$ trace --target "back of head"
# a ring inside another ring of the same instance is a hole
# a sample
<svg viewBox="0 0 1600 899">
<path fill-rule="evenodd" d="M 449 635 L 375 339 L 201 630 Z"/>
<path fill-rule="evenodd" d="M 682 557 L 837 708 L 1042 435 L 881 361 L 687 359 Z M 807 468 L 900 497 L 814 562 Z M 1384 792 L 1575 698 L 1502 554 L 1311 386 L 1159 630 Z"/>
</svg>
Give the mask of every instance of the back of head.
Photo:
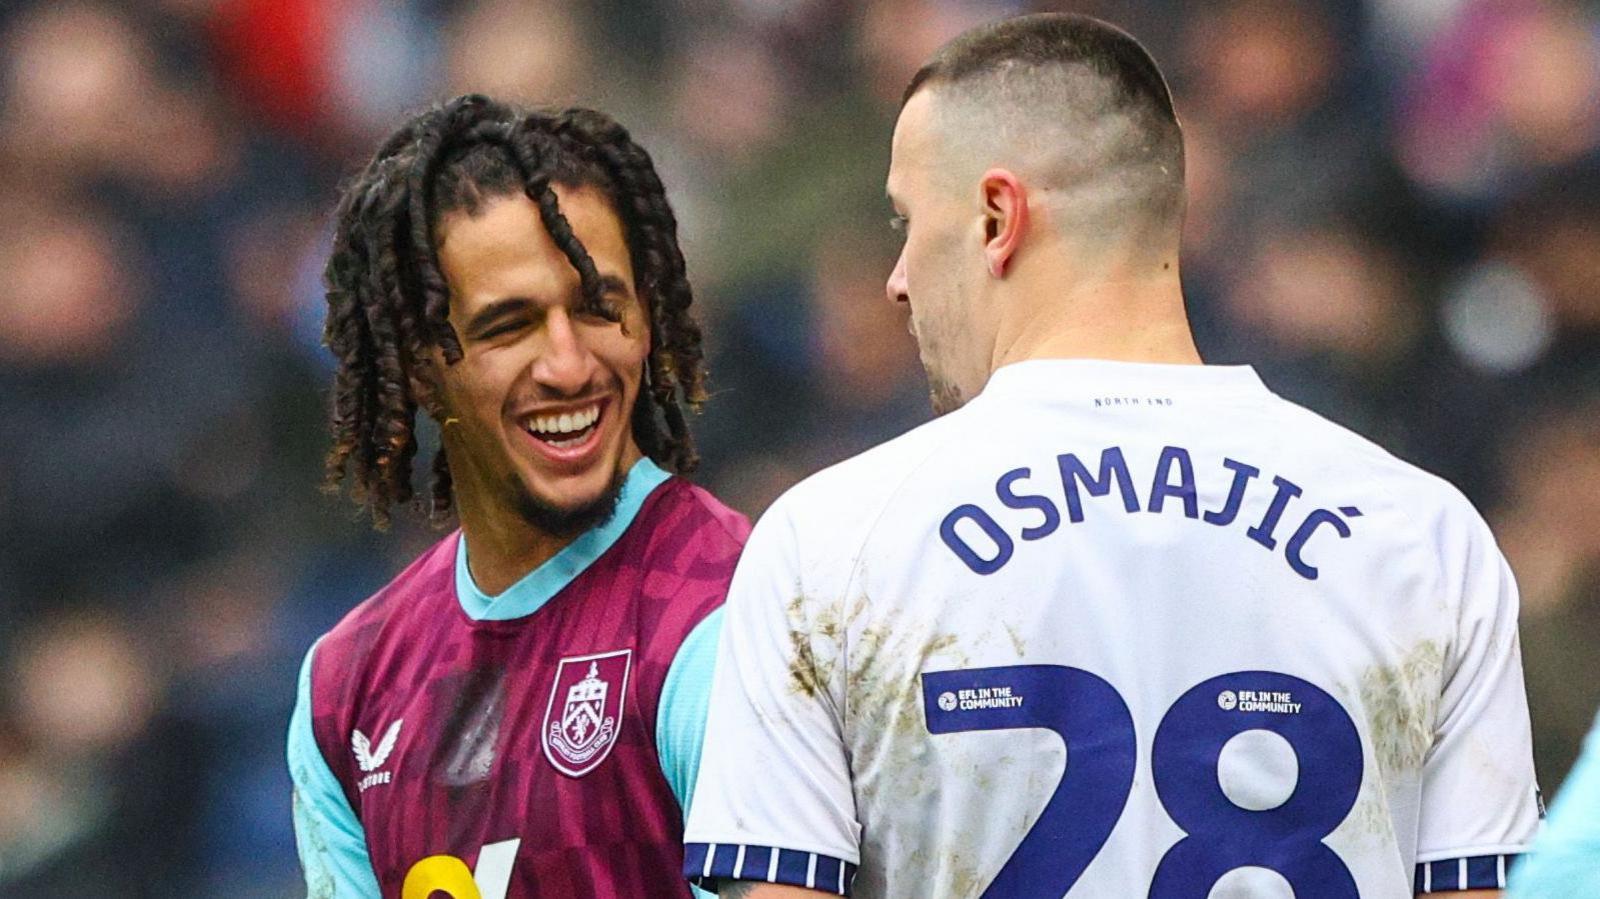
<svg viewBox="0 0 1600 899">
<path fill-rule="evenodd" d="M 999 166 L 1014 170 L 1070 237 L 1099 244 L 1125 237 L 1163 244 L 1150 249 L 1165 253 L 1175 246 L 1183 212 L 1184 153 L 1181 133 L 1166 82 L 1149 53 L 1129 34 L 1102 21 L 1079 15 L 1046 13 L 1003 20 L 971 30 L 942 48 L 913 78 L 905 94 L 905 103 L 923 91 L 934 94 L 933 118 L 946 150 L 940 166 L 961 183 L 971 184 L 988 168 Z"/>
</svg>

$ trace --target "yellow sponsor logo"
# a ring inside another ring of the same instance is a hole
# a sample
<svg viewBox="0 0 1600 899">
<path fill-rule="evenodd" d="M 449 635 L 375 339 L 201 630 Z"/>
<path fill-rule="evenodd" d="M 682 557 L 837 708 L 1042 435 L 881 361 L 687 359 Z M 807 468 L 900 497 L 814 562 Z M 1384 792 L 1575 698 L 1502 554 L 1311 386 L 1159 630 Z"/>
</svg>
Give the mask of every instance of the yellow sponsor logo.
<svg viewBox="0 0 1600 899">
<path fill-rule="evenodd" d="M 434 855 L 416 862 L 407 873 L 402 886 L 402 899 L 432 899 L 438 893 L 443 893 L 451 899 L 506 899 L 520 838 L 485 845 L 480 849 L 476 871 L 470 871 L 462 859 L 449 855 Z"/>
</svg>

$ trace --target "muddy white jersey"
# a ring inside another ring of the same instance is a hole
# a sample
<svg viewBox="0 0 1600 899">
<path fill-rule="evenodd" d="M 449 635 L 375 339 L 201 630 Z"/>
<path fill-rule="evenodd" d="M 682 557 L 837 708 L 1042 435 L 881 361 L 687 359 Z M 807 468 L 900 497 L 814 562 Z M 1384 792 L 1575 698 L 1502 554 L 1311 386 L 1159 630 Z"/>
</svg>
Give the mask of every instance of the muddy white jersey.
<svg viewBox="0 0 1600 899">
<path fill-rule="evenodd" d="M 1512 577 L 1483 519 L 1453 487 L 1268 391 L 1250 368 L 1050 360 L 1004 366 L 968 406 L 807 480 L 780 499 L 757 525 L 731 585 L 697 790 L 686 834 L 686 873 L 698 881 L 763 880 L 864 897 L 1187 897 L 1387 897 L 1502 885 L 1507 864 L 1530 843 L 1539 821 Z"/>
</svg>

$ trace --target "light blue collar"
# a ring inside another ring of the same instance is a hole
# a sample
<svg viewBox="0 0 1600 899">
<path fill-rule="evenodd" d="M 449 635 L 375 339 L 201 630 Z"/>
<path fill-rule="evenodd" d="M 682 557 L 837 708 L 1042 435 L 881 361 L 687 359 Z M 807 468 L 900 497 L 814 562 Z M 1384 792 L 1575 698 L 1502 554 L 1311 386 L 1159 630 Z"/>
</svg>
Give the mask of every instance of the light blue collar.
<svg viewBox="0 0 1600 899">
<path fill-rule="evenodd" d="M 459 540 L 455 565 L 455 582 L 458 599 L 467 615 L 474 620 L 510 620 L 533 614 L 604 554 L 630 526 L 647 497 L 671 476 L 647 457 L 639 460 L 630 470 L 623 484 L 614 513 L 606 522 L 586 532 L 497 596 L 491 597 L 482 592 L 472 579 L 467 560 L 467 544 L 464 533 Z"/>
</svg>

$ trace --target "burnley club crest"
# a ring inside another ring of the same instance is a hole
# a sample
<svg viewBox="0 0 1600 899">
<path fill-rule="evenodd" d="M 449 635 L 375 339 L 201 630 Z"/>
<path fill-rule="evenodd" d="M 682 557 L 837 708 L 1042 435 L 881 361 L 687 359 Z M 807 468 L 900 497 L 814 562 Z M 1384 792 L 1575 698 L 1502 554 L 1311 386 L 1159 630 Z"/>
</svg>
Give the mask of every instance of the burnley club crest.
<svg viewBox="0 0 1600 899">
<path fill-rule="evenodd" d="M 572 777 L 584 776 L 599 765 L 614 746 L 621 724 L 631 659 L 631 649 L 560 660 L 543 726 L 545 755 L 556 769 Z"/>
</svg>

